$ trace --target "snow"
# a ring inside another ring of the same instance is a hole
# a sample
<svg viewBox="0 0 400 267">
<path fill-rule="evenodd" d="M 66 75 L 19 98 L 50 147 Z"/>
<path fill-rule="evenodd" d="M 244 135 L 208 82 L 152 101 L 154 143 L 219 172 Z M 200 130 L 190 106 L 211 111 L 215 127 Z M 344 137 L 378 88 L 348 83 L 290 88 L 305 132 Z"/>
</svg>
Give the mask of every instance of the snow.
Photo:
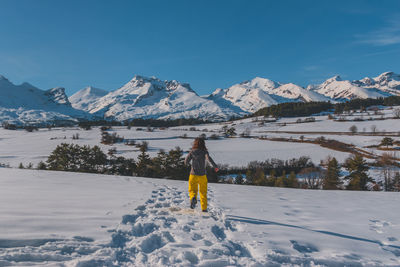
<svg viewBox="0 0 400 267">
<path fill-rule="evenodd" d="M 394 95 L 399 95 L 400 93 L 400 75 L 392 72 L 385 72 L 374 78 L 371 78 L 367 77 L 359 81 L 353 81 L 364 87 L 369 88 L 373 88 L 381 90 L 390 93 Z"/>
<path fill-rule="evenodd" d="M 292 83 L 287 83 L 289 84 L 284 84 L 273 90 L 272 92 L 277 95 L 290 99 L 298 99 L 302 100 L 306 102 L 315 101 L 331 101 L 333 100 L 329 98 L 316 92 L 309 90 L 307 90 L 297 85 Z"/>
<path fill-rule="evenodd" d="M 309 87 L 317 92 L 331 98 L 340 100 L 341 99 L 366 98 L 371 98 L 386 97 L 392 95 L 400 95 L 400 75 L 396 74 L 392 72 L 386 72 L 374 78 L 365 77 L 364 79 L 351 81 L 347 80 L 343 80 L 338 76 L 333 77 L 327 80 L 322 84 Z"/>
<path fill-rule="evenodd" d="M 121 121 L 136 118 L 149 118 L 168 119 L 191 118 L 199 118 L 219 120 L 228 118 L 238 114 L 228 107 L 221 107 L 211 100 L 198 96 L 190 87 L 190 85 L 173 81 L 162 81 L 156 78 L 148 78 L 136 75 L 133 79 L 119 89 L 104 96 L 89 104 L 87 110 L 91 113 L 113 118 Z"/>
<path fill-rule="evenodd" d="M 209 213 L 201 213 L 198 208 L 193 212 L 188 207 L 187 182 L 135 177 L 125 177 L 59 172 L 10 169 L 0 168 L 0 216 L 0 266 L 7 266 L 316 266 L 400 266 L 400 221 L 396 211 L 400 197 L 399 193 L 306 190 L 233 185 L 209 184 Z"/>
<path fill-rule="evenodd" d="M 88 236 L 97 240 L 103 240 L 108 239 L 109 235 L 106 228 L 111 227 L 130 209 L 131 202 L 139 202 L 151 192 L 152 186 L 141 185 L 139 178 L 129 177 L 105 176 L 100 175 L 49 171 L 44 172 L 35 170 L 30 171 L 2 168 L 0 173 L 2 188 L 1 197 L 1 203 L 8 203 L 8 205 L 1 205 L 1 214 L 6 215 L 0 217 L 1 233 L 1 239 L 65 238 L 73 238 L 73 236 Z M 136 183 L 130 183 L 129 179 L 137 179 Z M 90 198 L 90 202 L 85 201 Z M 11 190 L 4 190 L 6 188 Z"/>
<path fill-rule="evenodd" d="M 339 162 L 343 162 L 349 157 L 349 153 L 340 152 L 320 147 L 317 145 L 309 144 L 280 142 L 254 139 L 245 140 L 241 139 L 227 139 L 219 141 L 208 140 L 207 144 L 211 151 L 216 162 L 233 166 L 246 166 L 249 161 L 262 161 L 273 158 L 285 160 L 305 156 L 310 157 L 313 162 L 317 164 L 322 160 L 324 160 L 329 156 L 336 157 Z"/>
<path fill-rule="evenodd" d="M 198 208 L 194 211 L 188 209 L 189 202 L 186 181 L 78 173 L 0 168 L 0 254 L 0 266 L 400 266 L 400 219 L 397 212 L 400 197 L 399 193 L 307 190 L 222 184 L 209 184 L 209 213 L 202 213 Z M 360 132 L 369 131 L 374 124 L 379 131 L 400 132 L 399 120 L 387 118 L 392 116 L 393 109 L 380 110 L 384 115 L 370 115 L 375 118 L 383 116 L 384 120 L 340 122 L 329 120 L 327 116 L 316 116 L 316 122 L 295 123 L 298 118 L 284 118 L 261 125 L 253 117 L 229 122 L 155 129 L 151 132 L 133 127 L 114 127 L 109 131 L 129 139 L 149 142 L 149 154 L 154 157 L 160 149 L 169 150 L 179 146 L 185 151 L 189 150 L 194 138 L 204 133 L 208 136 L 214 134 L 221 135 L 222 126 L 235 127 L 238 135 L 248 128 L 253 138 L 224 138 L 206 141 L 210 154 L 219 165 L 244 166 L 252 160 L 283 159 L 308 156 L 317 164 L 331 154 L 342 163 L 350 154 L 321 147 L 315 144 L 282 142 L 257 139 L 261 136 L 312 139 L 320 136 L 341 141 L 378 154 L 382 152 L 363 146 L 376 145 L 384 136 L 380 133 L 375 136 L 347 134 L 350 126 L 356 125 Z M 0 163 L 17 167 L 21 161 L 26 166 L 30 163 L 36 164 L 47 157 L 57 145 L 64 142 L 85 145 L 99 145 L 104 152 L 115 147 L 119 156 L 136 158 L 140 151 L 135 147 L 117 144 L 111 146 L 100 144 L 100 130 L 97 126 L 88 131 L 73 127 L 42 129 L 33 132 L 0 129 Z M 369 173 L 377 180 L 382 179 L 380 169 L 372 168 Z M 80 137 L 77 141 L 71 138 L 76 132 Z M 354 118 L 362 114 L 356 113 L 347 117 Z"/>
<path fill-rule="evenodd" d="M 317 117 L 316 123 L 309 123 L 287 124 L 283 126 L 279 126 L 279 130 L 284 131 L 296 131 L 301 132 L 316 131 L 327 132 L 329 135 L 329 132 L 350 132 L 349 129 L 352 125 L 356 125 L 359 132 L 363 132 L 365 127 L 366 132 L 371 132 L 371 127 L 376 126 L 377 131 L 397 132 L 400 131 L 400 125 L 399 120 L 395 119 L 377 120 L 371 121 L 367 120 L 363 121 L 340 121 L 328 120 L 326 116 L 321 117 Z M 296 121 L 297 119 L 292 119 L 292 121 Z"/>
<path fill-rule="evenodd" d="M 88 111 L 88 107 L 92 105 L 93 102 L 109 93 L 108 91 L 93 87 L 89 86 L 83 89 L 82 89 L 71 96 L 69 98 L 70 103 L 71 103 L 74 108 L 86 111 Z"/>
<path fill-rule="evenodd" d="M 96 127 L 88 131 L 73 127 L 66 128 L 40 129 L 39 131 L 29 132 L 22 130 L 15 131 L 0 129 L 0 163 L 16 167 L 22 162 L 25 167 L 31 162 L 35 167 L 41 161 L 46 161 L 51 152 L 61 143 L 73 143 L 81 145 L 88 145 L 92 146 L 97 145 L 106 153 L 111 148 L 115 147 L 118 155 L 136 159 L 140 153 L 138 148 L 121 143 L 112 145 L 113 146 L 100 144 L 101 134 L 100 128 Z M 336 151 L 310 144 L 279 142 L 263 140 L 242 138 L 222 138 L 218 140 L 208 140 L 207 143 L 208 148 L 214 159 L 219 164 L 228 164 L 231 166 L 246 166 L 249 162 L 276 158 L 284 160 L 304 156 L 309 156 L 314 163 L 318 163 L 329 155 L 336 157 L 342 163 L 350 154 Z M 137 131 L 134 126 L 129 130 L 125 127 L 113 127 L 113 132 L 128 139 L 134 139 L 138 143 L 143 141 L 147 141 L 149 145 L 149 152 L 150 156 L 156 156 L 160 149 L 168 151 L 178 146 L 186 152 L 192 147 L 193 138 L 199 136 L 203 132 L 195 131 L 188 131 L 178 130 L 173 128 L 168 130 L 154 130 L 153 132 L 141 131 Z M 72 136 L 79 133 L 79 140 L 73 140 Z M 217 132 L 207 132 L 206 135 L 221 134 Z M 179 138 L 186 133 L 189 138 Z M 222 128 L 220 124 L 216 124 L 218 129 Z M 207 128 L 202 125 L 197 128 Z"/>
<path fill-rule="evenodd" d="M 0 122 L 6 121 L 17 124 L 27 124 L 31 123 L 42 124 L 50 123 L 56 121 L 69 121 L 76 122 L 76 118 L 83 118 L 90 119 L 92 116 L 82 111 L 72 108 L 65 93 L 65 89 L 61 87 L 53 88 L 47 91 L 41 90 L 28 83 L 24 83 L 20 85 L 15 85 L 2 76 L 0 80 Z"/>
<path fill-rule="evenodd" d="M 217 89 L 210 95 L 210 99 L 214 100 L 217 103 L 229 102 L 232 105 L 238 107 L 244 111 L 252 113 L 262 108 L 276 104 L 287 102 L 300 101 L 329 101 L 330 99 L 313 91 L 310 91 L 292 83 L 286 84 L 282 84 L 263 78 L 257 77 L 251 80 L 243 82 L 239 84 L 236 84 L 226 89 Z"/>
</svg>

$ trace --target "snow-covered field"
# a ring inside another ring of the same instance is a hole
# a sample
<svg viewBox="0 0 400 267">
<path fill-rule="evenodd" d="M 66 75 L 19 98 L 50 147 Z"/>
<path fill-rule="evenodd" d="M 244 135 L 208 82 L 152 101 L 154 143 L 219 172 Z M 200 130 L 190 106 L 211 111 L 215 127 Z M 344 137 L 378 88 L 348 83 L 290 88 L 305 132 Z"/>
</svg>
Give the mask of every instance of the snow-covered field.
<svg viewBox="0 0 400 267">
<path fill-rule="evenodd" d="M 209 184 L 209 213 L 202 214 L 199 210 L 192 212 L 188 209 L 187 182 L 135 177 L 125 177 L 0 168 L 0 266 L 230 266 L 400 266 L 400 219 L 397 212 L 400 195 L 396 193 L 304 190 L 213 184 Z"/>
<path fill-rule="evenodd" d="M 295 124 L 296 118 L 282 118 L 278 123 L 273 122 L 260 125 L 251 118 L 229 123 L 219 123 L 190 126 L 172 127 L 164 130 L 156 129 L 152 132 L 147 132 L 144 126 L 142 131 L 136 131 L 137 127 L 113 127 L 112 131 L 128 139 L 133 139 L 138 143 L 146 140 L 149 144 L 149 154 L 154 157 L 160 149 L 169 150 L 178 146 L 185 151 L 189 150 L 194 137 L 204 134 L 209 137 L 213 134 L 221 135 L 221 130 L 224 125 L 235 128 L 238 135 L 248 129 L 253 137 L 261 136 L 294 138 L 299 139 L 301 135 L 306 139 L 314 139 L 320 136 L 330 139 L 334 139 L 357 147 L 379 155 L 384 152 L 373 148 L 364 148 L 367 146 L 379 144 L 384 135 L 379 133 L 373 136 L 348 134 L 350 126 L 356 125 L 359 132 L 370 131 L 374 125 L 381 132 L 400 132 L 400 120 L 392 119 L 373 121 L 347 122 L 338 122 L 330 120 L 325 116 L 317 116 L 316 122 Z M 41 161 L 45 161 L 58 144 L 65 143 L 74 143 L 82 145 L 99 145 L 105 153 L 114 146 L 117 150 L 117 154 L 128 158 L 136 158 L 140 152 L 137 147 L 127 146 L 122 143 L 110 146 L 100 144 L 101 134 L 99 127 L 93 127 L 92 130 L 86 131 L 76 127 L 64 128 L 42 129 L 32 132 L 27 132 L 23 130 L 13 131 L 0 128 L 0 163 L 16 167 L 21 163 L 26 167 L 30 162 L 35 166 Z M 329 156 L 335 157 L 342 163 L 350 154 L 337 151 L 311 144 L 270 141 L 251 138 L 222 138 L 218 140 L 208 140 L 207 145 L 209 150 L 214 157 L 217 163 L 235 166 L 246 166 L 250 161 L 277 158 L 282 160 L 303 156 L 309 156 L 313 162 L 317 164 Z M 393 110 L 383 110 L 385 116 L 390 117 Z M 80 139 L 76 140 L 71 139 L 74 134 L 79 134 Z M 332 132 L 347 132 L 347 134 L 332 134 Z M 400 137 L 394 136 L 393 140 L 400 140 Z M 185 139 L 179 137 L 185 135 L 190 138 Z M 189 131 L 194 127 L 197 131 Z"/>
<path fill-rule="evenodd" d="M 307 190 L 216 184 L 209 184 L 209 212 L 192 211 L 188 208 L 187 182 L 136 177 L 124 177 L 77 173 L 0 168 L 0 266 L 254 266 L 400 266 L 400 218 L 397 213 L 400 197 L 399 193 Z M 221 129 L 225 125 L 236 128 L 237 135 L 249 129 L 252 138 L 221 138 L 217 140 L 207 140 L 208 149 L 217 163 L 243 167 L 252 160 L 286 159 L 308 156 L 317 164 L 331 155 L 343 162 L 350 154 L 321 147 L 316 144 L 260 140 L 261 136 L 314 139 L 319 136 L 340 141 L 377 154 L 383 151 L 364 146 L 377 145 L 385 135 L 380 133 L 373 136 L 348 134 L 350 125 L 356 125 L 360 132 L 369 132 L 373 124 L 381 132 L 400 132 L 400 120 L 392 119 L 356 122 L 335 122 L 324 116 L 316 116 L 316 122 L 295 124 L 296 118 L 287 118 L 261 125 L 252 118 L 231 122 L 155 129 L 151 132 L 124 127 L 114 127 L 110 132 L 138 142 L 149 142 L 149 154 L 154 157 L 160 149 L 169 150 L 179 146 L 185 151 L 189 150 L 194 137 L 204 134 L 209 137 L 213 134 L 222 135 Z M 0 163 L 16 167 L 21 163 L 25 166 L 45 161 L 57 145 L 64 142 L 82 145 L 99 145 L 104 152 L 115 147 L 118 155 L 135 159 L 139 153 L 138 148 L 124 144 L 100 145 L 101 132 L 97 126 L 88 131 L 74 127 L 64 128 L 42 129 L 33 132 L 0 129 Z M 369 174 L 381 181 L 379 169 L 372 169 Z M 385 117 L 390 117 L 393 111 L 388 109 L 383 111 Z M 78 141 L 71 138 L 79 133 Z M 400 139 L 392 134 L 394 140 Z"/>
<path fill-rule="evenodd" d="M 14 131 L 0 129 L 0 163 L 7 164 L 13 167 L 17 167 L 21 162 L 26 167 L 30 162 L 35 166 L 41 161 L 45 161 L 58 144 L 65 143 L 74 143 L 82 145 L 99 145 L 105 153 L 114 146 L 117 150 L 117 154 L 129 158 L 136 158 L 140 154 L 139 149 L 133 146 L 127 146 L 122 143 L 111 145 L 113 146 L 100 144 L 101 134 L 99 128 L 94 128 L 88 132 L 78 128 L 56 128 L 51 130 L 43 129 L 33 132 L 27 132 L 22 130 Z M 318 163 L 329 155 L 337 157 L 342 163 L 350 154 L 319 147 L 318 145 L 297 143 L 277 142 L 262 140 L 242 138 L 222 138 L 219 140 L 208 140 L 207 145 L 210 152 L 217 163 L 238 166 L 246 166 L 250 161 L 271 159 L 269 158 L 288 159 L 303 156 L 309 156 L 313 162 Z M 153 132 L 137 131 L 133 128 L 129 130 L 125 127 L 114 127 L 113 131 L 126 138 L 133 139 L 137 142 L 147 141 L 149 144 L 149 155 L 154 156 L 162 149 L 167 151 L 178 146 L 185 151 L 190 150 L 193 138 L 178 138 L 186 133 L 190 137 L 196 137 L 203 133 L 199 131 L 163 130 L 156 130 Z M 72 136 L 77 133 L 81 137 L 77 140 L 73 140 Z M 208 136 L 214 133 L 208 132 Z"/>
</svg>

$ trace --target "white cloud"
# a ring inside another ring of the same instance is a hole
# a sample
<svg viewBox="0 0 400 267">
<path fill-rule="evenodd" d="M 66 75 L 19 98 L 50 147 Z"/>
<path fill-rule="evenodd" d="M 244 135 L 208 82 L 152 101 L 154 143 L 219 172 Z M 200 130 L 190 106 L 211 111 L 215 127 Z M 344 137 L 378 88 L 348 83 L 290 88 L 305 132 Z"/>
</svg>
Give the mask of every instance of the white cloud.
<svg viewBox="0 0 400 267">
<path fill-rule="evenodd" d="M 379 29 L 366 33 L 356 35 L 357 42 L 360 43 L 369 44 L 377 46 L 385 46 L 389 45 L 400 44 L 400 20 L 398 15 L 397 17 L 388 21 L 388 25 Z"/>
</svg>

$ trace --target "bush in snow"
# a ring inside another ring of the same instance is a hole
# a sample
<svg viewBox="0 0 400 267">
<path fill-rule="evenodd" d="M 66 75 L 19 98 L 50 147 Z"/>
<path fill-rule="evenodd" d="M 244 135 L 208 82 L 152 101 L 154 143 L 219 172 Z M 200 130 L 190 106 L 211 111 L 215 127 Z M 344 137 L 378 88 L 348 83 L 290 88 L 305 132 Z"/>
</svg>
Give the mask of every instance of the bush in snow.
<svg viewBox="0 0 400 267">
<path fill-rule="evenodd" d="M 320 189 L 322 185 L 323 180 L 322 177 L 324 176 L 323 172 L 320 168 L 314 167 L 309 167 L 301 170 L 299 174 L 302 179 L 301 187 L 305 189 Z"/>
<path fill-rule="evenodd" d="M 4 121 L 2 122 L 2 126 L 4 129 L 11 130 L 16 130 L 17 128 L 18 127 L 14 124 L 10 123 L 6 121 Z"/>
<path fill-rule="evenodd" d="M 233 127 L 229 127 L 226 125 L 224 126 L 223 126 L 222 130 L 226 138 L 227 137 L 231 137 L 236 136 L 236 129 Z"/>
<path fill-rule="evenodd" d="M 110 134 L 106 131 L 102 131 L 101 134 L 101 143 L 104 144 L 111 145 L 115 143 L 123 142 L 124 140 L 124 138 L 117 135 L 117 133 Z"/>
<path fill-rule="evenodd" d="M 236 183 L 234 184 L 244 184 L 244 179 L 242 175 L 240 174 L 239 173 L 236 177 L 234 182 Z"/>
<path fill-rule="evenodd" d="M 393 146 L 394 140 L 392 138 L 388 137 L 384 137 L 381 141 L 380 146 L 386 146 L 388 149 L 388 146 Z"/>
<path fill-rule="evenodd" d="M 395 171 L 397 163 L 395 159 L 396 159 L 395 155 L 390 153 L 383 153 L 377 162 L 377 165 L 381 167 L 381 173 L 383 178 L 383 182 L 382 186 L 384 191 L 396 191 L 396 176 Z"/>
<path fill-rule="evenodd" d="M 46 170 L 47 168 L 46 164 L 42 161 L 40 161 L 37 166 L 37 169 L 40 170 Z"/>
<path fill-rule="evenodd" d="M 352 125 L 349 129 L 352 134 L 358 133 L 357 132 L 358 130 L 356 125 Z"/>
</svg>

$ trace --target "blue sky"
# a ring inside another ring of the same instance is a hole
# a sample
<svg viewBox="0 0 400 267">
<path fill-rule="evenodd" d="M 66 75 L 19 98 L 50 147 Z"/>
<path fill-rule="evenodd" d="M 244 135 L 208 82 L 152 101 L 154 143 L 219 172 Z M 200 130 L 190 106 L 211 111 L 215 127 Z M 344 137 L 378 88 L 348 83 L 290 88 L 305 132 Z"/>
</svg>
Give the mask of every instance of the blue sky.
<svg viewBox="0 0 400 267">
<path fill-rule="evenodd" d="M 43 90 L 58 86 L 65 87 L 69 95 L 88 85 L 110 90 L 117 89 L 137 74 L 187 82 L 200 94 L 207 94 L 219 87 L 225 88 L 239 82 L 259 76 L 282 82 L 293 82 L 303 86 L 318 82 L 337 74 L 346 79 L 358 79 L 368 76 L 375 76 L 386 71 L 400 72 L 400 1 L 337 1 L 266 1 L 234 1 L 187 1 L 170 0 L 148 1 L 113 1 L 87 0 L 83 1 L 39 0 L 0 0 L 0 73 L 15 83 L 29 82 Z"/>
</svg>

